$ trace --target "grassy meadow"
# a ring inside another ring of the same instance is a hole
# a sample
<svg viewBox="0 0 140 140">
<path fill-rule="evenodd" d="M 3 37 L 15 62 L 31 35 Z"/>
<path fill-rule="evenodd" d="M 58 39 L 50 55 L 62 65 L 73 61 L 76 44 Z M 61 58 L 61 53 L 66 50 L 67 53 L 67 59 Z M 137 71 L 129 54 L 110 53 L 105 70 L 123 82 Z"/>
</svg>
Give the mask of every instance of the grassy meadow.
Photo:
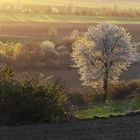
<svg viewBox="0 0 140 140">
<path fill-rule="evenodd" d="M 95 0 L 86 0 L 88 1 L 82 0 L 42 0 L 38 1 L 30 0 L 2 0 L 2 4 L 0 6 L 2 9 L 0 12 L 0 21 L 19 22 L 50 22 L 57 23 L 55 22 L 64 23 L 98 23 L 108 21 L 112 23 L 121 24 L 140 24 L 140 17 L 136 15 L 139 11 L 140 3 L 136 0 L 129 2 L 131 1 L 116 1 L 118 2 L 107 0 L 103 0 L 99 1 Z M 86 12 L 91 11 L 93 10 L 95 15 L 86 15 L 82 14 L 78 15 L 76 13 L 71 15 L 69 15 L 70 13 L 65 12 L 70 8 L 75 9 L 79 12 Z M 117 16 L 111 15 L 113 16 L 104 15 L 105 12 L 109 13 L 107 14 L 114 12 L 114 11 L 118 13 L 119 15 L 122 11 L 123 14 L 129 13 L 133 15 L 129 16 L 125 15 Z M 56 13 L 58 14 L 50 13 L 45 12 L 49 9 L 48 7 L 55 8 L 59 10 L 59 8 L 64 10 L 59 13 L 60 12 Z M 13 6 L 13 9 L 17 7 L 21 10 L 18 11 L 8 11 L 8 7 L 9 9 Z M 3 11 L 3 5 L 7 11 Z M 31 12 L 24 12 L 24 10 L 28 10 Z M 34 10 L 39 12 L 33 12 Z M 23 8 L 22 10 L 19 8 Z M 62 13 L 64 12 L 65 14 Z"/>
<path fill-rule="evenodd" d="M 70 4 L 73 4 L 78 7 L 99 8 L 105 7 L 114 8 L 115 3 L 117 6 L 118 4 L 119 9 L 122 10 L 128 10 L 130 7 L 135 10 L 139 10 L 140 4 L 136 1 L 131 2 L 129 1 L 120 1 L 120 0 L 116 2 L 112 1 L 108 1 L 108 3 L 103 0 L 102 1 L 94 0 L 67 0 L 42 0 L 38 1 L 32 0 L 25 0 L 23 1 L 21 0 L 21 3 L 24 5 L 49 5 L 62 6 L 60 5 L 66 6 Z M 13 4 L 17 2 L 17 0 L 5 0 L 4 3 L 6 3 Z"/>
<path fill-rule="evenodd" d="M 136 103 L 132 103 L 131 101 L 123 100 L 121 101 L 116 101 L 111 104 L 96 104 L 85 107 L 78 107 L 75 112 L 76 112 L 77 117 L 80 119 L 87 119 L 97 117 L 109 117 L 111 115 L 115 116 L 120 115 L 124 115 L 128 113 L 129 112 L 135 112 L 139 111 L 140 104 Z"/>
<path fill-rule="evenodd" d="M 119 24 L 140 24 L 140 18 L 123 17 L 111 17 L 95 16 L 83 16 L 67 15 L 53 15 L 39 14 L 27 13 L 5 12 L 0 12 L 0 21 L 4 21 L 19 22 L 45 22 L 62 23 L 93 23 L 108 22 Z"/>
</svg>

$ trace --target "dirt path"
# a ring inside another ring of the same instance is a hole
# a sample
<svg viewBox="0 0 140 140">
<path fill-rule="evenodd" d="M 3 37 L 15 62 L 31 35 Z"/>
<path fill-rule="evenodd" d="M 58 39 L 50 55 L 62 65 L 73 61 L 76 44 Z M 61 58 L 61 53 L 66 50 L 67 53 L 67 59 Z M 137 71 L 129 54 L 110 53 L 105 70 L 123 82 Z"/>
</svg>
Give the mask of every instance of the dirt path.
<svg viewBox="0 0 140 140">
<path fill-rule="evenodd" d="M 29 126 L 9 127 L 3 126 L 5 127 L 0 127 L 0 140 L 140 140 L 140 115 L 135 115 L 137 116 L 118 117 L 107 119 L 101 119 L 91 120 L 72 122 L 68 123 L 52 124 L 33 125 Z"/>
</svg>

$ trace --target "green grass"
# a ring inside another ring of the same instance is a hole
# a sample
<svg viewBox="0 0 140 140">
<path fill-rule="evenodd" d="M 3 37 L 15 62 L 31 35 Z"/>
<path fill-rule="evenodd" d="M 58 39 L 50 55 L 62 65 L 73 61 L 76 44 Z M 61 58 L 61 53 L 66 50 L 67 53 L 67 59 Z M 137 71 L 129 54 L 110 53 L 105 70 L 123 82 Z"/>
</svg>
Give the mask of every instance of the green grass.
<svg viewBox="0 0 140 140">
<path fill-rule="evenodd" d="M 117 4 L 120 11 L 121 10 L 127 10 L 131 7 L 134 10 L 139 10 L 140 4 L 140 3 L 139 3 L 135 1 L 130 2 L 126 1 L 117 0 L 117 3 L 116 1 L 112 1 L 111 3 L 111 1 L 103 0 L 99 2 L 98 0 L 20 0 L 23 5 L 25 4 L 32 5 L 58 5 L 62 6 L 66 5 L 64 6 L 71 4 L 69 3 L 73 3 L 75 6 L 82 7 L 87 7 L 98 8 L 102 8 L 103 6 L 105 7 L 114 8 L 114 4 Z M 7 3 L 14 4 L 18 1 L 16 0 L 4 0 L 6 4 Z"/>
<path fill-rule="evenodd" d="M 119 24 L 140 24 L 140 18 L 123 17 L 112 17 L 90 16 L 79 16 L 57 15 L 53 15 L 37 14 L 20 13 L 12 12 L 0 12 L 0 21 L 18 22 L 51 22 L 56 23 L 54 22 L 63 23 L 92 23 L 109 22 Z"/>
<path fill-rule="evenodd" d="M 124 115 L 128 113 L 128 110 L 135 111 L 133 112 L 138 111 L 139 111 L 140 107 L 140 104 L 133 108 L 133 106 L 131 102 L 125 101 L 119 101 L 112 103 L 112 105 L 106 104 L 97 104 L 85 107 L 79 107 L 79 108 L 75 110 L 77 117 L 80 119 L 92 118 L 96 116 L 99 117 L 109 117 L 111 115 L 115 115 L 113 116 L 120 115 Z"/>
</svg>

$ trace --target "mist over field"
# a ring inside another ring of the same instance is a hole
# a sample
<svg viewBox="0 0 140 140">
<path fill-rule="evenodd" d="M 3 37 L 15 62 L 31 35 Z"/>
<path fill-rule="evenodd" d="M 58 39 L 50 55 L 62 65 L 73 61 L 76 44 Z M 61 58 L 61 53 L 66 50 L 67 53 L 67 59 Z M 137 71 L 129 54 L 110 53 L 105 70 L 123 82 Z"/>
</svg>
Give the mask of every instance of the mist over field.
<svg viewBox="0 0 140 140">
<path fill-rule="evenodd" d="M 140 140 L 140 0 L 0 0 L 0 140 L 91 140 Z"/>
<path fill-rule="evenodd" d="M 24 67 L 26 70 L 29 67 L 49 75 L 55 75 L 56 78 L 61 77 L 65 81 L 68 87 L 81 87 L 81 83 L 79 80 L 79 76 L 77 72 L 73 69 L 71 67 L 72 62 L 70 58 L 71 49 L 70 48 L 71 42 L 70 37 L 73 30 L 77 29 L 80 31 L 84 31 L 89 27 L 87 26 L 95 25 L 99 23 L 106 22 L 117 24 L 126 28 L 128 28 L 128 32 L 132 33 L 132 40 L 138 42 L 140 32 L 139 28 L 140 20 L 140 12 L 139 10 L 140 4 L 138 0 L 130 1 L 132 0 L 122 0 L 124 1 L 116 0 L 69 0 L 33 0 L 1 0 L 0 9 L 0 39 L 5 42 L 9 41 L 18 42 L 24 45 L 25 49 L 28 42 L 32 43 L 28 46 L 39 46 L 45 41 L 53 41 L 55 48 L 58 48 L 64 46 L 68 53 L 64 55 L 61 51 L 61 57 L 52 58 L 48 58 L 52 62 L 45 62 L 41 63 L 38 56 L 37 60 L 40 62 L 31 63 L 24 61 L 22 68 L 17 62 L 16 66 L 20 71 Z M 126 72 L 120 79 L 137 79 L 139 72 L 134 72 L 135 67 L 139 67 L 138 62 L 135 66 L 130 68 L 130 72 Z M 67 58 L 66 62 L 62 62 L 63 56 Z M 70 79 L 69 75 L 76 75 L 71 78 Z M 32 64 L 34 66 L 28 66 Z M 139 60 L 139 57 L 136 58 Z"/>
</svg>

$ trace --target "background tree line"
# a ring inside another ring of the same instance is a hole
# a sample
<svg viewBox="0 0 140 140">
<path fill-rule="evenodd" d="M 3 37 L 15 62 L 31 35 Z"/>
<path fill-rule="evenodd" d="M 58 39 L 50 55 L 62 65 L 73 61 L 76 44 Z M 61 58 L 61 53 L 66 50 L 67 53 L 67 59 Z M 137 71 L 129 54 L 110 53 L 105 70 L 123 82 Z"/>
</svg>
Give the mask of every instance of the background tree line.
<svg viewBox="0 0 140 140">
<path fill-rule="evenodd" d="M 6 4 L 2 4 L 1 2 L 0 10 L 1 12 L 5 11 L 6 12 L 16 12 L 27 13 L 42 14 L 46 14 L 63 15 L 69 15 L 86 16 L 104 16 L 127 17 L 140 17 L 140 13 L 139 10 L 135 9 L 134 9 L 131 7 L 128 8 L 123 10 L 119 8 L 120 7 L 116 4 L 113 5 L 115 6 L 110 7 L 104 6 L 95 8 L 85 7 L 80 7 L 76 6 L 72 3 L 70 3 L 64 6 L 63 5 L 59 6 L 49 5 L 46 6 L 40 5 L 41 6 L 37 5 L 38 6 L 34 5 L 35 6 L 29 5 L 20 5 Z"/>
</svg>

